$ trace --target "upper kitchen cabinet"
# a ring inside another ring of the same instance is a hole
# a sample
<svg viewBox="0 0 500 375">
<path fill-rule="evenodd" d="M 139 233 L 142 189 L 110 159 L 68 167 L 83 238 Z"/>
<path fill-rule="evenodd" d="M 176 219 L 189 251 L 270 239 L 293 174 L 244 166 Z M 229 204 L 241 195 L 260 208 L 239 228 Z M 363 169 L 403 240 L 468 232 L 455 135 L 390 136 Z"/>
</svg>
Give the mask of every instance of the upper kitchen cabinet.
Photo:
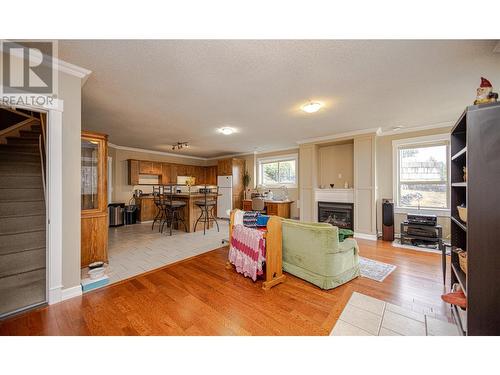
<svg viewBox="0 0 500 375">
<path fill-rule="evenodd" d="M 146 161 L 139 161 L 139 173 L 141 174 L 156 175 L 161 175 L 162 173 L 162 163 L 160 162 Z"/>
<path fill-rule="evenodd" d="M 233 171 L 233 159 L 229 158 L 230 159 L 226 159 L 218 160 L 217 171 L 217 175 L 220 176 L 231 176 Z"/>
<path fill-rule="evenodd" d="M 98 261 L 107 261 L 108 257 L 107 253 L 108 239 L 107 182 L 107 135 L 93 132 L 83 131 L 81 135 L 81 266 L 84 267 L 93 262 Z"/>
<path fill-rule="evenodd" d="M 162 184 L 168 184 L 173 182 L 172 175 L 172 168 L 171 164 L 167 163 L 162 163 L 161 168 L 162 166 L 161 179 Z"/>
<path fill-rule="evenodd" d="M 205 167 L 205 183 L 211 185 L 217 185 L 217 176 L 218 166 L 208 166 L 210 167 Z"/>
<path fill-rule="evenodd" d="M 138 185 L 139 183 L 139 161 L 130 159 L 128 161 L 128 184 L 131 185 Z"/>
</svg>

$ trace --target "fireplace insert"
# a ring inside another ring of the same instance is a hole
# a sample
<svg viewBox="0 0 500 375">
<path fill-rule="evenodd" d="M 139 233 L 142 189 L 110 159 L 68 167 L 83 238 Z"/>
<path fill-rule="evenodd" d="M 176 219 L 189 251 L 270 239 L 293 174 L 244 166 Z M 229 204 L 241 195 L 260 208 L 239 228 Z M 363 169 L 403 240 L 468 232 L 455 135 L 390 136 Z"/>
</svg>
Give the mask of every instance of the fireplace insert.
<svg viewBox="0 0 500 375">
<path fill-rule="evenodd" d="M 353 230 L 353 203 L 323 202 L 318 202 L 318 222 L 324 222 L 329 223 L 340 228 L 349 229 Z"/>
</svg>

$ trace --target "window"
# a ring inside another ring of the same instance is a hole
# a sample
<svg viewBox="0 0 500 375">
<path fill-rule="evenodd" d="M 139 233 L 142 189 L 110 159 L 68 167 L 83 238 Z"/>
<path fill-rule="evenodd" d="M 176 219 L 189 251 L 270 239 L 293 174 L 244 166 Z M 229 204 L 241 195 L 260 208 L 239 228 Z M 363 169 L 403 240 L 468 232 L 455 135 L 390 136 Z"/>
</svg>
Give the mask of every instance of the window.
<svg viewBox="0 0 500 375">
<path fill-rule="evenodd" d="M 447 135 L 440 135 L 403 140 L 393 141 L 394 169 L 394 191 L 396 207 L 401 212 L 410 212 L 414 209 L 421 209 L 430 213 L 437 213 L 442 214 L 449 210 L 449 141 Z"/>
<path fill-rule="evenodd" d="M 258 160 L 258 183 L 269 187 L 285 185 L 289 187 L 295 187 L 297 183 L 297 155 L 287 155 L 283 156 L 270 158 L 263 158 Z"/>
</svg>

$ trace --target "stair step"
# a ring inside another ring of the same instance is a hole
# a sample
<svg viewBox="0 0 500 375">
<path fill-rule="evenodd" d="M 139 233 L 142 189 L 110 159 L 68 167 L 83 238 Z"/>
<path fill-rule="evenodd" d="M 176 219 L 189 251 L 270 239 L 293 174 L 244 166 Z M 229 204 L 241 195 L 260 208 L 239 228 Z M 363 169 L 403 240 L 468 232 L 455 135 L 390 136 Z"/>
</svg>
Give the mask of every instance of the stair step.
<svg viewBox="0 0 500 375">
<path fill-rule="evenodd" d="M 36 163 L 26 162 L 18 162 L 4 163 L 0 162 L 0 176 L 9 175 L 22 175 L 27 174 L 32 175 L 34 174 L 41 175 L 41 166 L 40 162 Z"/>
<path fill-rule="evenodd" d="M 36 270 L 12 276 L 6 277 L 0 279 L 0 294 L 3 298 L 0 298 L 0 316 L 21 308 L 26 306 L 28 304 L 42 303 L 46 301 L 46 271 L 44 267 L 43 269 Z"/>
<path fill-rule="evenodd" d="M 19 133 L 20 136 L 24 138 L 26 137 L 29 138 L 38 138 L 41 133 L 41 129 L 40 131 L 36 130 L 20 130 Z"/>
<path fill-rule="evenodd" d="M 17 188 L 0 188 L 0 201 L 16 201 L 31 200 L 44 199 L 44 195 L 42 187 L 31 188 L 19 187 Z"/>
<path fill-rule="evenodd" d="M 9 151 L 4 151 L 0 149 L 0 161 L 4 161 L 2 162 L 8 161 L 8 162 L 12 161 L 17 162 L 21 161 L 34 162 L 40 161 L 40 154 L 38 153 L 29 152 Z"/>
<path fill-rule="evenodd" d="M 35 231 L 27 231 L 23 233 L 7 234 L 0 236 L 0 255 L 16 252 L 22 251 L 34 248 L 46 247 L 46 232 L 45 227 L 44 229 Z"/>
<path fill-rule="evenodd" d="M 3 188 L 29 187 L 43 188 L 41 176 L 39 175 L 32 176 L 14 175 L 10 175 L 8 176 L 3 176 L 0 182 L 0 186 Z"/>
<path fill-rule="evenodd" d="M 10 276 L 43 268 L 46 266 L 46 247 L 37 248 L 15 253 L 11 253 L 3 255 L 0 255 L 0 278 Z"/>
<path fill-rule="evenodd" d="M 46 219 L 45 214 L 33 215 L 15 216 L 0 217 L 0 236 L 4 234 L 9 234 L 21 232 L 28 230 L 41 230 L 45 229 L 46 225 Z"/>
<path fill-rule="evenodd" d="M 7 137 L 7 144 L 19 145 L 20 144 L 38 144 L 39 141 L 38 138 L 27 138 L 11 137 Z"/>
<path fill-rule="evenodd" d="M 0 144 L 0 151 L 25 152 L 30 152 L 39 153 L 39 148 L 37 143 L 37 145 L 25 144 L 18 145 L 6 144 Z"/>
<path fill-rule="evenodd" d="M 37 124 L 39 125 L 31 125 L 31 130 L 34 131 L 41 132 L 41 125 Z"/>
<path fill-rule="evenodd" d="M 46 214 L 45 203 L 43 200 L 35 200 L 33 201 L 6 201 L 0 201 L 0 216 L 4 217 L 7 216 L 13 216 L 24 212 L 28 212 L 32 214 Z"/>
</svg>

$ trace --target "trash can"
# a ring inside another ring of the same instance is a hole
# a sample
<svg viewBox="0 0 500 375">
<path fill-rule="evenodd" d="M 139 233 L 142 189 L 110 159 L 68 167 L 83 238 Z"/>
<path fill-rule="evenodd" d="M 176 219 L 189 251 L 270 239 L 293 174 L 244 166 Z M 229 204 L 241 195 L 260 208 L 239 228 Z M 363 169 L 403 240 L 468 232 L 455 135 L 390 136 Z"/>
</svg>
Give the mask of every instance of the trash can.
<svg viewBox="0 0 500 375">
<path fill-rule="evenodd" d="M 109 226 L 112 227 L 122 226 L 124 225 L 124 221 L 125 203 L 112 203 L 108 205 L 109 215 Z"/>
<path fill-rule="evenodd" d="M 129 205 L 125 207 L 125 224 L 127 225 L 136 224 L 136 215 L 137 209 L 136 205 Z"/>
</svg>

